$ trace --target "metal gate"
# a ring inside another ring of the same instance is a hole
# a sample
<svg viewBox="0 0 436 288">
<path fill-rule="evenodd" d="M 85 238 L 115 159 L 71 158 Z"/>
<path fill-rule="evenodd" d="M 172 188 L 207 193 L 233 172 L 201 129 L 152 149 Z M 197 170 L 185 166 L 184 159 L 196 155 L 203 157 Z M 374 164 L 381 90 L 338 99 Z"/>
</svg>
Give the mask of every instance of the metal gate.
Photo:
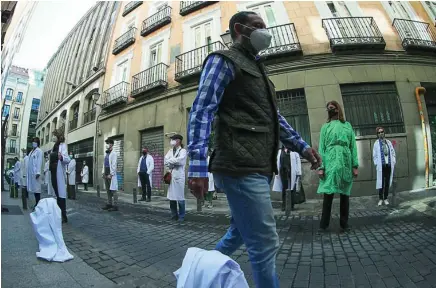
<svg viewBox="0 0 436 288">
<path fill-rule="evenodd" d="M 158 190 L 163 190 L 164 188 L 162 180 L 164 171 L 164 159 L 165 155 L 164 146 L 164 132 L 162 127 L 145 130 L 141 134 L 141 151 L 145 146 L 149 151 L 150 155 L 154 158 L 154 169 L 152 175 L 152 188 Z"/>
<path fill-rule="evenodd" d="M 118 186 L 118 190 L 124 190 L 124 137 L 122 136 L 120 137 L 111 138 L 114 140 L 113 152 L 114 150 L 117 154 L 117 174 Z"/>
</svg>

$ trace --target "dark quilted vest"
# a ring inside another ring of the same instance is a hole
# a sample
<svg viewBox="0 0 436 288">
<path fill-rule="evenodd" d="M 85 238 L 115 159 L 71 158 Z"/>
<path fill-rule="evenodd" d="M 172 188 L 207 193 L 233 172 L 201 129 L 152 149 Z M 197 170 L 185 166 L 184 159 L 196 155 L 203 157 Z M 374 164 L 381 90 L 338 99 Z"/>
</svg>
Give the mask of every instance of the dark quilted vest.
<svg viewBox="0 0 436 288">
<path fill-rule="evenodd" d="M 279 130 L 276 99 L 274 86 L 267 76 L 264 65 L 258 63 L 240 47 L 235 45 L 228 50 L 217 51 L 212 53 L 221 55 L 234 64 L 236 74 L 235 80 L 231 82 L 225 90 L 214 121 L 215 145 L 210 161 L 209 171 L 240 176 L 255 173 L 271 176 L 273 172 L 277 172 L 276 161 L 276 153 L 279 141 Z"/>
</svg>

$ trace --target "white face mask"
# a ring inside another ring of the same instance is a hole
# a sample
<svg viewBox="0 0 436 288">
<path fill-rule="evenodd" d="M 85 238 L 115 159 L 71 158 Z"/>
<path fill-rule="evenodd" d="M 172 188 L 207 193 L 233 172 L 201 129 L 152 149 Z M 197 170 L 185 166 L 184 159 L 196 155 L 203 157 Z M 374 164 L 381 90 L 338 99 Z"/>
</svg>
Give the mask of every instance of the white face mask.
<svg viewBox="0 0 436 288">
<path fill-rule="evenodd" d="M 57 140 L 57 136 L 53 136 L 52 138 L 52 142 L 57 142 L 58 138 Z"/>
<path fill-rule="evenodd" d="M 270 46 L 271 42 L 272 36 L 267 29 L 255 29 L 239 23 L 236 23 L 247 28 L 253 30 L 249 37 L 245 35 L 242 34 L 242 36 L 250 40 L 250 42 L 254 50 L 258 53 L 263 50 L 267 49 Z"/>
<path fill-rule="evenodd" d="M 171 140 L 170 143 L 171 147 L 174 147 L 176 144 L 176 140 Z"/>
</svg>

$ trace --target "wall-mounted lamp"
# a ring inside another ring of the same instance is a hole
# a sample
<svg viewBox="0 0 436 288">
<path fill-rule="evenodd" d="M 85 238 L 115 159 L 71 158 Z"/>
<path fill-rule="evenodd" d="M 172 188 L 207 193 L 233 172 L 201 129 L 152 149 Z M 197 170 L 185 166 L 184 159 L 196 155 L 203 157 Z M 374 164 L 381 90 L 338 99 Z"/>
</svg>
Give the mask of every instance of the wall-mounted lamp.
<svg viewBox="0 0 436 288">
<path fill-rule="evenodd" d="M 230 31 L 228 29 L 225 33 L 220 36 L 222 39 L 225 45 L 228 47 L 233 43 L 233 41 L 231 37 Z"/>
</svg>

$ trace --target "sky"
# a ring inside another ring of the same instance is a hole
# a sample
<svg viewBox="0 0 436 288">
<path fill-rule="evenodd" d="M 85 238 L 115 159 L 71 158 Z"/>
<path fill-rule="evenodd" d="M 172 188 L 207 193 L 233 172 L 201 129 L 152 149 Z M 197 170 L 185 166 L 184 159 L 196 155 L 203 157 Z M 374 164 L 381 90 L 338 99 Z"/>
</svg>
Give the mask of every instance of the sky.
<svg viewBox="0 0 436 288">
<path fill-rule="evenodd" d="M 41 70 L 45 68 L 52 55 L 56 52 L 59 46 L 71 30 L 81 18 L 97 1 L 82 1 L 70 0 L 68 1 L 40 1 L 36 7 L 25 34 L 20 50 L 14 58 L 13 65 L 25 68 Z"/>
</svg>

